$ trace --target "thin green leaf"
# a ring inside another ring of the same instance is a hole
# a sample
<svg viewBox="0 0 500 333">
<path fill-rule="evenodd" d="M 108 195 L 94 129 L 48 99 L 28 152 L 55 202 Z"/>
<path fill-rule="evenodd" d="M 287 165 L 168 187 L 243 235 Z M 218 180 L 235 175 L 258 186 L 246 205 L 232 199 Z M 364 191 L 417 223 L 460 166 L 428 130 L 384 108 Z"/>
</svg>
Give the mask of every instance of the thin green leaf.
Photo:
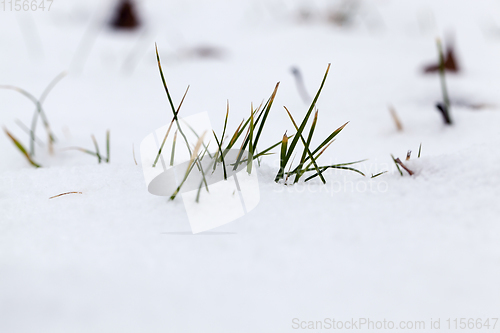
<svg viewBox="0 0 500 333">
<path fill-rule="evenodd" d="M 107 130 L 106 135 L 106 145 L 107 155 L 106 162 L 109 163 L 110 161 L 110 132 L 111 131 Z"/>
<path fill-rule="evenodd" d="M 384 172 L 380 172 L 374 175 L 372 173 L 371 179 L 372 177 L 372 179 L 377 177 L 388 172 L 389 171 L 382 171 Z"/>
<path fill-rule="evenodd" d="M 176 145 L 177 135 L 178 131 L 176 130 L 174 134 L 174 136 L 172 146 L 171 153 L 170 166 L 173 166 L 174 164 L 175 151 Z"/>
<path fill-rule="evenodd" d="M 33 161 L 33 160 L 28 153 L 24 147 L 8 130 L 4 127 L 4 131 L 9 138 L 11 139 L 14 144 L 18 149 L 26 158 L 30 164 L 37 168 L 41 167 L 40 165 Z"/>
<path fill-rule="evenodd" d="M 302 137 L 302 133 L 311 114 L 314 108 L 322 90 L 328 74 L 330 67 L 329 63 L 322 82 L 319 89 L 316 94 L 316 95 L 309 108 L 300 126 L 297 131 L 296 135 L 293 139 L 288 150 L 287 156 L 285 158 L 285 164 L 287 163 L 291 156 L 297 144 L 299 139 Z M 275 179 L 276 182 L 283 177 L 283 174 L 278 173 Z"/>
<path fill-rule="evenodd" d="M 403 173 L 399 166 L 398 162 L 397 162 L 395 157 L 391 154 L 392 159 L 396 166 L 401 176 L 403 176 Z"/>
<path fill-rule="evenodd" d="M 101 156 L 100 156 L 98 144 L 94 135 L 92 133 L 91 137 L 93 141 L 96 151 L 96 155 L 98 159 L 98 163 L 101 163 Z"/>
</svg>

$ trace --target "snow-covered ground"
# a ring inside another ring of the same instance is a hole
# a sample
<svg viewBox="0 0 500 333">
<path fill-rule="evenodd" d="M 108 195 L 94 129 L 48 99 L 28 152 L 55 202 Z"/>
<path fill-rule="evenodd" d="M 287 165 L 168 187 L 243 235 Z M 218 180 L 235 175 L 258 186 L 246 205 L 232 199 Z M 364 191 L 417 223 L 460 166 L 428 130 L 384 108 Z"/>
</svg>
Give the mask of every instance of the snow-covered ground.
<svg viewBox="0 0 500 333">
<path fill-rule="evenodd" d="M 43 106 L 58 140 L 54 156 L 38 146 L 35 158 L 44 168 L 32 168 L 4 133 L 0 138 L 0 332 L 298 332 L 312 321 L 369 319 L 373 321 L 425 321 L 422 332 L 433 331 L 429 322 L 440 319 L 442 331 L 456 318 L 490 320 L 490 329 L 465 329 L 473 332 L 500 331 L 500 323 L 493 329 L 494 318 L 500 318 L 500 94 L 500 5 L 499 1 L 390 0 L 360 1 L 349 25 L 337 26 L 325 19 L 339 1 L 225 0 L 140 1 L 138 7 L 143 27 L 134 33 L 114 32 L 101 24 L 111 16 L 111 1 L 54 1 L 49 12 L 0 11 L 0 84 L 19 86 L 38 97 L 49 82 L 63 70 L 69 73 L 49 94 Z M 153 45 L 157 42 L 164 71 L 176 105 L 188 85 L 192 85 L 180 113 L 185 116 L 207 111 L 217 134 L 222 132 L 227 99 L 230 103 L 229 127 L 234 130 L 253 105 L 269 97 L 277 81 L 281 84 L 262 139 L 263 146 L 279 141 L 285 131 L 294 132 L 283 105 L 299 120 L 309 107 L 300 99 L 290 67 L 300 67 L 309 95 L 317 91 L 328 62 L 332 67 L 318 104 L 319 119 L 314 141 L 316 145 L 334 129 L 350 121 L 321 159 L 325 164 L 367 159 L 359 167 L 368 177 L 340 170 L 326 174 L 326 186 L 318 180 L 287 187 L 275 183 L 278 155 L 264 157 L 258 171 L 261 201 L 247 216 L 209 232 L 192 235 L 182 201 L 153 196 L 147 190 L 141 167 L 134 163 L 132 146 L 140 163 L 139 147 L 142 139 L 172 118 L 158 72 Z M 435 37 L 454 42 L 462 72 L 447 75 L 454 126 L 445 126 L 434 104 L 442 99 L 439 76 L 422 74 L 422 67 L 437 60 Z M 28 146 L 28 135 L 17 126 L 16 118 L 28 125 L 35 109 L 33 103 L 14 91 L 0 90 L 0 123 Z M 111 163 L 97 164 L 95 157 L 63 148 L 77 146 L 94 149 L 90 135 L 94 133 L 103 150 L 107 128 L 111 131 Z M 389 154 L 405 159 L 407 150 L 414 151 L 408 165 L 416 175 L 400 177 Z M 387 108 L 393 104 L 405 128 L 398 132 Z M 192 55 L 201 47 L 211 47 L 216 57 L 202 58 Z M 48 197 L 71 191 L 83 192 L 52 199 Z M 466 104 L 487 104 L 483 109 L 472 109 Z M 42 125 L 36 134 L 45 141 Z M 369 175 L 388 170 L 373 180 Z M 422 142 L 422 158 L 415 156 Z"/>
</svg>

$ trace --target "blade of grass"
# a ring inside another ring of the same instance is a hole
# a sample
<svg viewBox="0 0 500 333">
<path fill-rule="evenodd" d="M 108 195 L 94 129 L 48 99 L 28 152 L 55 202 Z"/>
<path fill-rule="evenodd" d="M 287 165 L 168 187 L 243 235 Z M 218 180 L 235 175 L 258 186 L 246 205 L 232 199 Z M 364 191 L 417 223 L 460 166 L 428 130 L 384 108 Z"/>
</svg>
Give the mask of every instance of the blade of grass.
<svg viewBox="0 0 500 333">
<path fill-rule="evenodd" d="M 109 163 L 110 161 L 110 130 L 107 130 L 106 135 L 106 147 L 107 155 L 106 162 Z"/>
<path fill-rule="evenodd" d="M 264 127 L 266 121 L 275 98 L 279 87 L 280 82 L 279 81 L 276 85 L 274 90 L 267 104 L 267 107 L 265 107 L 264 115 L 263 116 L 262 121 L 255 137 L 255 140 L 252 147 L 257 148 L 257 144 Z"/>
<path fill-rule="evenodd" d="M 98 159 L 98 163 L 101 163 L 101 156 L 100 156 L 98 144 L 96 139 L 94 135 L 92 133 L 91 137 L 95 147 L 96 151 L 96 155 Z"/>
<path fill-rule="evenodd" d="M 170 105 L 173 113 L 173 116 L 179 131 L 181 134 L 184 140 L 190 155 L 192 154 L 191 149 L 188 141 L 180 125 L 178 120 L 178 116 L 172 101 L 168 87 L 162 70 L 161 63 L 156 43 L 155 42 L 156 55 L 158 66 L 160 73 L 161 79 Z"/>
<path fill-rule="evenodd" d="M 41 104 L 39 100 L 38 100 L 31 94 L 25 90 L 21 88 L 13 86 L 7 85 L 0 85 L 0 89 L 4 89 L 16 91 L 26 97 L 34 103 L 37 109 L 37 111 L 40 115 L 49 137 L 49 150 L 51 150 L 50 147 L 55 140 L 55 137 L 52 132 L 49 124 Z M 30 156 L 34 156 L 34 142 L 35 132 L 32 127 L 31 141 L 33 144 L 30 143 Z"/>
<path fill-rule="evenodd" d="M 327 166 L 329 167 L 324 167 L 325 168 L 320 171 L 322 173 L 326 170 L 330 168 L 336 169 L 340 169 L 353 171 L 363 176 L 365 176 L 365 174 L 358 170 L 354 168 L 339 166 Z M 304 182 L 306 182 L 318 176 L 317 172 L 316 174 L 313 175 L 305 179 Z M 322 168 L 324 168 L 323 167 L 319 167 Z"/>
<path fill-rule="evenodd" d="M 315 114 L 309 133 L 307 141 L 305 143 L 303 152 L 299 165 L 298 170 L 301 170 L 304 164 L 306 155 L 312 156 L 311 157 L 313 162 L 315 162 L 315 160 L 310 151 L 309 148 L 318 118 L 318 111 L 316 111 Z M 297 183 L 303 172 L 299 171 L 296 175 L 293 183 Z M 322 181 L 327 182 L 322 177 Z M 315 163 L 315 167 L 317 168 L 317 166 Z M 319 172 L 319 168 L 317 171 Z M 321 173 L 320 176 L 322 176 Z"/>
<path fill-rule="evenodd" d="M 218 144 L 219 151 L 221 155 L 222 165 L 223 163 L 224 180 L 227 180 L 227 174 L 225 162 L 223 152 L 222 154 L 222 149 L 221 144 L 218 139 L 216 133 L 213 131 L 214 136 L 216 140 L 217 146 Z M 214 162 L 214 165 L 218 164 L 216 163 L 216 159 Z"/>
<path fill-rule="evenodd" d="M 35 162 L 33 160 L 28 153 L 24 147 L 5 127 L 3 129 L 7 136 L 8 136 L 18 149 L 26 158 L 30 164 L 37 168 L 40 168 L 41 166 Z"/>
<path fill-rule="evenodd" d="M 50 92 L 67 74 L 67 73 L 63 71 L 63 72 L 56 76 L 48 85 L 44 90 L 41 95 L 39 99 L 40 106 L 41 106 Z M 39 114 L 38 110 L 35 110 L 32 120 L 31 129 L 31 130 L 34 134 L 36 130 L 37 120 Z M 55 138 L 52 133 L 49 133 L 49 151 L 52 152 L 53 150 L 52 142 L 55 142 Z M 33 149 L 33 153 L 34 155 L 34 151 Z"/>
<path fill-rule="evenodd" d="M 190 161 L 187 169 L 183 179 L 175 191 L 170 198 L 170 200 L 174 200 L 177 195 L 181 189 L 188 177 L 195 164 L 195 162 L 198 157 L 198 152 L 202 144 L 206 132 L 204 132 L 198 140 L 192 152 Z"/>
<path fill-rule="evenodd" d="M 18 119 L 16 119 L 15 122 L 20 128 L 28 134 L 30 135 L 30 139 L 32 136 L 32 130 L 30 129 L 23 123 Z M 33 135 L 36 143 L 40 146 L 43 147 L 44 145 L 43 141 L 39 138 L 37 136 Z"/>
<path fill-rule="evenodd" d="M 397 162 L 395 157 L 391 154 L 392 159 L 396 166 L 401 176 L 403 176 L 403 173 L 400 168 L 398 162 Z"/>
<path fill-rule="evenodd" d="M 345 127 L 349 122 L 346 122 L 345 124 L 341 126 L 333 132 L 312 152 L 313 156 L 315 154 L 322 148 L 326 145 L 330 143 Z M 306 157 L 306 162 L 309 158 L 310 157 Z"/>
<path fill-rule="evenodd" d="M 287 148 L 288 144 L 288 138 L 285 131 L 285 133 L 283 136 L 282 142 L 281 145 L 280 164 L 280 169 L 279 174 L 283 175 L 286 165 Z M 282 175 L 282 177 L 280 179 L 284 177 Z"/>
<path fill-rule="evenodd" d="M 372 173 L 371 179 L 375 178 L 379 176 L 388 172 L 389 171 L 382 171 L 384 172 L 380 172 L 374 175 Z"/>
<path fill-rule="evenodd" d="M 137 162 L 135 155 L 135 151 L 134 144 L 132 145 L 133 151 L 132 149 L 133 154 L 133 158 L 136 166 L 138 165 Z"/>
<path fill-rule="evenodd" d="M 68 192 L 64 193 L 50 197 L 49 200 L 55 198 L 71 194 L 84 194 L 81 192 Z"/>
<path fill-rule="evenodd" d="M 251 110 L 250 120 L 249 135 L 249 148 L 247 160 L 247 170 L 248 174 L 251 174 L 252 170 L 254 150 L 253 139 L 254 125 L 254 121 L 253 110 Z"/>
<path fill-rule="evenodd" d="M 298 140 L 302 137 L 302 133 L 311 114 L 314 108 L 322 90 L 328 74 L 330 67 L 329 63 L 322 82 L 317 92 L 315 97 L 310 106 L 296 134 L 291 143 L 285 158 L 285 166 L 289 159 L 298 142 Z M 276 182 L 283 177 L 283 172 L 279 172 L 275 178 Z"/>
<path fill-rule="evenodd" d="M 410 176 L 411 176 L 415 173 L 409 169 L 409 168 L 405 166 L 399 158 L 396 158 L 395 162 L 401 166 L 405 171 L 407 171 Z"/>
<path fill-rule="evenodd" d="M 61 151 L 72 150 L 77 150 L 82 152 L 93 156 L 96 157 L 98 156 L 97 153 L 94 152 L 80 147 L 69 147 L 61 149 Z M 134 158 L 135 160 L 135 155 Z"/>
<path fill-rule="evenodd" d="M 174 164 L 175 149 L 176 145 L 177 135 L 178 131 L 176 130 L 174 134 L 174 136 L 172 146 L 171 153 L 170 166 L 173 166 Z"/>
<path fill-rule="evenodd" d="M 420 158 L 421 154 L 422 143 L 420 143 L 418 154 L 418 158 Z"/>
<path fill-rule="evenodd" d="M 153 164 L 153 167 L 156 167 L 156 165 L 159 159 L 165 143 L 177 115 L 179 112 L 185 98 L 189 90 L 189 86 L 190 88 L 189 84 L 188 86 L 179 105 L 177 109 L 174 113 L 174 116 L 168 128 L 161 145 L 159 149 L 158 153 Z M 189 146 L 188 144 L 188 148 L 189 150 Z"/>
<path fill-rule="evenodd" d="M 300 138 L 305 148 L 304 153 L 308 154 L 308 155 L 316 169 L 317 173 L 319 174 L 320 178 L 323 183 L 326 183 L 326 181 L 318 168 L 318 166 L 315 159 L 309 149 L 309 146 L 301 134 L 300 134 Z M 298 133 L 299 129 L 298 130 L 297 125 L 288 109 L 284 107 L 292 122 L 297 131 L 297 135 L 299 135 Z M 296 173 L 299 174 L 304 162 L 300 162 L 302 163 L 293 170 L 298 172 Z M 311 137 L 312 139 L 312 133 L 308 133 Z M 315 127 L 315 122 L 313 119 L 313 124 Z M 317 121 L 317 112 L 315 117 Z M 312 126 L 312 131 L 314 131 L 314 129 Z M 297 177 L 296 180 L 298 181 Z M 295 180 L 294 183 L 296 183 Z"/>
</svg>

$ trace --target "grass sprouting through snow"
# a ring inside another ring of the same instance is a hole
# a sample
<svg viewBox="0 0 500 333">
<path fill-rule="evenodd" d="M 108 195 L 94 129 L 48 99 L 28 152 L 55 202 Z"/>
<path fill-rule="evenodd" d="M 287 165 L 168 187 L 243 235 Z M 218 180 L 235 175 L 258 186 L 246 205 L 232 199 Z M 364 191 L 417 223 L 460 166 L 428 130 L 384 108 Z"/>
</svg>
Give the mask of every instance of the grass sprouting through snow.
<svg viewBox="0 0 500 333">
<path fill-rule="evenodd" d="M 36 109 L 32 119 L 31 129 L 29 133 L 30 135 L 30 144 L 29 155 L 34 158 L 35 150 L 36 132 L 36 128 L 38 116 L 40 116 L 45 127 L 48 135 L 48 142 L 49 152 L 53 153 L 53 144 L 55 141 L 55 136 L 51 130 L 48 120 L 44 111 L 42 105 L 44 101 L 50 92 L 55 86 L 66 74 L 64 71 L 54 78 L 44 90 L 39 99 L 35 97 L 27 91 L 21 88 L 15 86 L 7 85 L 0 85 L 0 89 L 4 89 L 16 91 L 26 97 L 34 103 L 36 107 Z"/>
<path fill-rule="evenodd" d="M 391 154 L 392 159 L 396 166 L 398 171 L 399 171 L 400 175 L 403 176 L 403 173 L 395 157 Z"/>
<path fill-rule="evenodd" d="M 33 160 L 30 155 L 22 144 L 5 128 L 4 127 L 4 131 L 18 149 L 26 158 L 30 164 L 37 168 L 41 167 L 40 165 L 33 161 Z"/>
</svg>

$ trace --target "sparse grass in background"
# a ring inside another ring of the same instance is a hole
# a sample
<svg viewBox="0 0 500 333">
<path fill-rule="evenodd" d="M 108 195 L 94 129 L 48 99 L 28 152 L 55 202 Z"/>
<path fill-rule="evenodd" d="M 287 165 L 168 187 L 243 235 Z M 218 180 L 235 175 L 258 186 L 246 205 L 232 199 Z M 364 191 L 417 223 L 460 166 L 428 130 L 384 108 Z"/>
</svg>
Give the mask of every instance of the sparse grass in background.
<svg viewBox="0 0 500 333">
<path fill-rule="evenodd" d="M 40 141 L 36 136 L 36 132 L 38 117 L 40 116 L 47 133 L 48 139 L 48 144 L 49 152 L 53 154 L 53 144 L 56 140 L 54 133 L 52 131 L 47 117 L 42 106 L 46 98 L 50 92 L 55 86 L 66 74 L 64 71 L 53 79 L 43 91 L 39 99 L 24 89 L 10 85 L 0 85 L 0 89 L 13 90 L 23 95 L 35 104 L 36 108 L 32 118 L 31 129 L 28 128 L 19 121 L 17 122 L 20 127 L 29 134 L 30 138 L 29 149 L 29 155 L 30 159 L 34 158 L 35 152 L 35 144 L 37 140 Z M 20 141 L 12 141 L 19 148 Z M 12 140 L 13 140 L 13 136 L 7 136 Z"/>
<path fill-rule="evenodd" d="M 40 165 L 33 161 L 33 160 L 30 155 L 25 148 L 9 131 L 4 127 L 4 131 L 6 134 L 8 136 L 18 149 L 26 158 L 30 164 L 37 168 L 41 167 Z"/>
<path fill-rule="evenodd" d="M 392 105 L 388 105 L 390 106 L 388 108 L 392 118 L 398 131 L 402 132 L 404 128 L 403 127 L 402 123 L 395 109 Z"/>
<path fill-rule="evenodd" d="M 95 137 L 92 133 L 91 138 L 95 148 L 95 152 L 84 148 L 78 147 L 69 147 L 62 149 L 65 150 L 76 150 L 96 157 L 98 161 L 99 164 L 103 161 L 107 163 L 111 162 L 110 161 L 110 132 L 109 129 L 106 133 L 106 154 L 107 154 L 105 158 L 101 155 L 100 151 L 99 146 Z M 133 152 L 134 154 L 134 161 L 135 159 L 135 152 Z"/>
<path fill-rule="evenodd" d="M 401 176 L 403 176 L 403 173 L 401 169 L 402 168 L 411 176 L 415 173 L 407 167 L 399 158 L 395 158 L 391 153 L 391 156 Z M 411 151 L 408 151 L 406 160 L 408 160 L 410 159 Z"/>
<path fill-rule="evenodd" d="M 437 46 L 439 59 L 439 71 L 441 86 L 443 101 L 442 103 L 437 103 L 436 106 L 442 115 L 444 120 L 445 124 L 449 125 L 453 124 L 450 115 L 450 102 L 447 89 L 445 75 L 445 62 L 441 42 L 438 38 L 436 42 Z"/>
</svg>

